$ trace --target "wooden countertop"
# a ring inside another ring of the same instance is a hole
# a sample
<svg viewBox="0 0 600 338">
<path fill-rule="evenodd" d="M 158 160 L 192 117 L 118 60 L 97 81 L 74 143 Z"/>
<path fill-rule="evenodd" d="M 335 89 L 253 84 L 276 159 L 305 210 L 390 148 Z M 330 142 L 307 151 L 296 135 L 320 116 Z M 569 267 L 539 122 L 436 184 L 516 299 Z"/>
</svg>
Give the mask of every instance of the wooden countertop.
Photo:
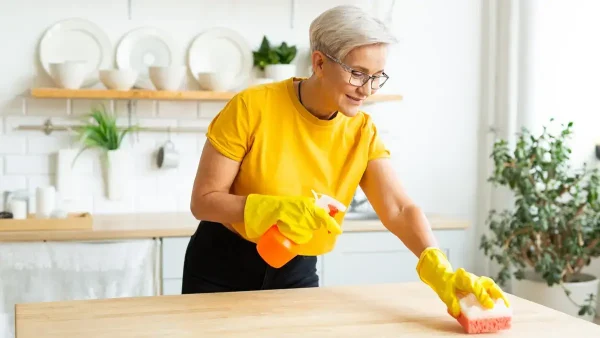
<svg viewBox="0 0 600 338">
<path fill-rule="evenodd" d="M 446 313 L 445 306 L 424 283 L 412 283 L 282 290 L 167 296 L 21 304 L 16 304 L 16 338 L 121 337 L 345 337 L 441 337 L 465 335 L 457 321 Z M 497 335 L 504 337 L 523 338 L 543 336 L 548 337 L 564 337 L 574 334 L 578 337 L 600 337 L 600 326 L 508 294 L 514 313 L 511 329 Z"/>
<path fill-rule="evenodd" d="M 108 240 L 165 237 L 189 237 L 194 233 L 199 222 L 189 213 L 159 213 L 127 214 L 93 215 L 93 230 L 26 231 L 18 231 L 6 232 L 0 231 L 0 242 L 43 241 Z M 345 232 L 387 231 L 379 220 L 344 220 L 342 227 Z M 429 218 L 433 229 L 466 229 L 469 223 L 465 220 L 449 218 L 432 214 Z"/>
</svg>

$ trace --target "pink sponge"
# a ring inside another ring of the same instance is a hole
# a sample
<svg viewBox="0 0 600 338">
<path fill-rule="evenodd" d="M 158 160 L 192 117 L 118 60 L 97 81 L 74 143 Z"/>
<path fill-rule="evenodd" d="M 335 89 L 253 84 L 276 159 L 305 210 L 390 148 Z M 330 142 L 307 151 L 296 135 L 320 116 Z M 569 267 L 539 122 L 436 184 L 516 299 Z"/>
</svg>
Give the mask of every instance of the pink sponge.
<svg viewBox="0 0 600 338">
<path fill-rule="evenodd" d="M 494 308 L 489 309 L 485 308 L 481 305 L 473 294 L 470 294 L 460 300 L 461 313 L 457 319 L 458 321 L 467 333 L 491 333 L 511 328 L 512 313 L 512 309 L 507 307 L 502 299 L 496 300 Z"/>
</svg>

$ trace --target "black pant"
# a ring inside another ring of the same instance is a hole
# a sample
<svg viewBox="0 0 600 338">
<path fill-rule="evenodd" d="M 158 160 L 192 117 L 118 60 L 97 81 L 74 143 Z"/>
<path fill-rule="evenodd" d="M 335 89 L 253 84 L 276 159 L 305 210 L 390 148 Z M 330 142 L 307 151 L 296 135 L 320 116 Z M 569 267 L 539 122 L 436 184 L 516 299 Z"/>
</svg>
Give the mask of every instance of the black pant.
<svg viewBox="0 0 600 338">
<path fill-rule="evenodd" d="M 244 239 L 219 223 L 201 221 L 194 235 L 191 236 L 185 255 L 182 289 L 182 294 L 277 289 L 311 287 L 319 287 L 319 279 L 316 273 L 317 257 L 297 256 L 281 268 L 277 269 L 270 267 L 258 254 L 255 244 Z"/>
</svg>

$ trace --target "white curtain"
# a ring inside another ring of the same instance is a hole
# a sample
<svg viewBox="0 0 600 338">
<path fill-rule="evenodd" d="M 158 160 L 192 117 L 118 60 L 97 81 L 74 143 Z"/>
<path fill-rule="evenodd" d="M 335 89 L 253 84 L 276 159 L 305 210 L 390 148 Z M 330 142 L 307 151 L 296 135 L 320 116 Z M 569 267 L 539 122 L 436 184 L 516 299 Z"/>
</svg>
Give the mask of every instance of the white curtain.
<svg viewBox="0 0 600 338">
<path fill-rule="evenodd" d="M 0 337 L 14 337 L 14 305 L 20 303 L 92 299 L 157 295 L 159 288 L 159 241 L 149 239 L 112 242 L 42 242 L 0 243 Z"/>
<path fill-rule="evenodd" d="M 508 191 L 494 188 L 488 183 L 487 179 L 492 171 L 493 165 L 490 156 L 495 138 L 501 138 L 513 143 L 515 139 L 514 134 L 520 130 L 521 126 L 529 126 L 527 111 L 523 111 L 520 91 L 522 87 L 520 83 L 524 81 L 520 68 L 523 55 L 528 51 L 520 46 L 524 41 L 520 36 L 523 32 L 523 15 L 525 4 L 519 0 L 493 1 L 484 1 L 483 10 L 482 65 L 480 142 L 480 170 L 478 182 L 480 200 L 479 211 L 477 219 L 478 242 L 482 234 L 489 232 L 485 223 L 490 209 L 503 209 L 510 206 L 512 201 Z M 495 276 L 497 272 L 496 267 L 481 253 L 481 259 L 476 260 L 475 270 L 480 274 Z"/>
</svg>

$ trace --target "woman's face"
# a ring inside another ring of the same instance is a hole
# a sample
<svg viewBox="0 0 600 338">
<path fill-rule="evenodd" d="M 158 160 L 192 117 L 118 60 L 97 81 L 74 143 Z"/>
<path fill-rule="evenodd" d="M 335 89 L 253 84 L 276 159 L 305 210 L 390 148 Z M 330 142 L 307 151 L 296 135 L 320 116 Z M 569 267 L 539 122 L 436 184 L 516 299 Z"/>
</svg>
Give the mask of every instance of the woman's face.
<svg viewBox="0 0 600 338">
<path fill-rule="evenodd" d="M 344 60 L 336 60 L 330 56 L 324 55 L 322 71 L 322 78 L 325 88 L 330 88 L 328 101 L 337 106 L 335 109 L 347 116 L 352 117 L 358 113 L 360 107 L 366 98 L 376 92 L 380 85 L 384 83 L 387 79 L 384 72 L 387 56 L 387 46 L 382 44 L 376 44 L 357 48 L 351 51 Z M 363 82 L 370 76 L 375 76 L 378 78 L 370 79 L 365 83 Z"/>
</svg>

